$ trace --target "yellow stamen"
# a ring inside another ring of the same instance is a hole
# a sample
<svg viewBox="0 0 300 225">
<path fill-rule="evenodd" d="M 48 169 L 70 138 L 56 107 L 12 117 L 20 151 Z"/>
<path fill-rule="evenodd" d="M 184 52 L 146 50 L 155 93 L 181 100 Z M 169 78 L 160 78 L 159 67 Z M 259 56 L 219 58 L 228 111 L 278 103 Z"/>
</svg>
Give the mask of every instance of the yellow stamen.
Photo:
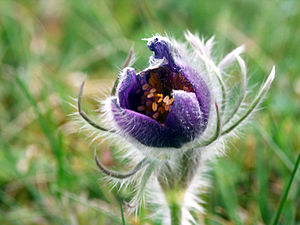
<svg viewBox="0 0 300 225">
<path fill-rule="evenodd" d="M 154 95 L 153 93 L 149 93 L 147 96 L 147 98 L 151 98 L 155 96 Z"/>
<path fill-rule="evenodd" d="M 164 103 L 168 104 L 169 102 L 169 96 L 166 96 L 163 100 Z"/>
<path fill-rule="evenodd" d="M 152 109 L 155 113 L 156 109 L 157 111 L 158 105 L 156 102 L 153 102 L 152 105 Z"/>
</svg>

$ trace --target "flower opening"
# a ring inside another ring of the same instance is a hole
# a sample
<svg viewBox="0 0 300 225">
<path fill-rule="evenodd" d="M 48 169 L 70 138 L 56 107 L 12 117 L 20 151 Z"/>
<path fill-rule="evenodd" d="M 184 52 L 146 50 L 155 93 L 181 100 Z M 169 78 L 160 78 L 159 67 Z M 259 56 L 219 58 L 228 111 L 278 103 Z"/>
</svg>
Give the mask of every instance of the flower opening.
<svg viewBox="0 0 300 225">
<path fill-rule="evenodd" d="M 145 83 L 135 92 L 138 97 L 140 96 L 139 103 L 137 108 L 133 108 L 134 111 L 138 111 L 154 119 L 160 123 L 164 126 L 164 124 L 172 107 L 174 101 L 174 97 L 172 97 L 172 90 L 183 90 L 186 92 L 194 92 L 194 91 L 190 83 L 179 73 L 174 72 L 170 70 L 168 66 L 163 66 L 165 67 L 161 67 L 143 72 L 140 76 L 145 76 Z M 132 105 L 137 105 L 134 101 Z M 137 100 L 134 97 L 133 100 Z"/>
</svg>

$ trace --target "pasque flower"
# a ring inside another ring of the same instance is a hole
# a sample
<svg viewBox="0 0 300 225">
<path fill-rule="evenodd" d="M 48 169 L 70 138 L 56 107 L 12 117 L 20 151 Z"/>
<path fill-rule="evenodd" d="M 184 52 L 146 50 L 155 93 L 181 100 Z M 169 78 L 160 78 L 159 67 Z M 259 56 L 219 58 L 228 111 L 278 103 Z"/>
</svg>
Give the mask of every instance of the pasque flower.
<svg viewBox="0 0 300 225">
<path fill-rule="evenodd" d="M 116 136 L 121 138 L 131 146 L 132 155 L 139 154 L 143 159 L 128 173 L 122 174 L 109 170 L 103 166 L 95 156 L 96 162 L 99 168 L 108 175 L 120 179 L 131 177 L 139 172 L 142 183 L 148 182 L 151 178 L 157 181 L 157 185 L 164 196 L 170 212 L 170 223 L 179 225 L 187 216 L 182 214 L 187 206 L 198 207 L 192 201 L 189 192 L 195 192 L 196 176 L 200 174 L 207 159 L 212 156 L 217 154 L 222 147 L 225 139 L 237 127 L 245 122 L 257 107 L 268 90 L 275 75 L 274 68 L 255 98 L 252 102 L 247 103 L 247 87 L 246 66 L 240 55 L 245 49 L 241 46 L 226 55 L 218 64 L 213 60 L 212 53 L 214 37 L 206 41 L 187 31 L 185 37 L 190 47 L 185 43 L 181 43 L 170 38 L 157 35 L 147 40 L 147 46 L 153 53 L 149 60 L 149 67 L 139 72 L 129 66 L 132 62 L 133 51 L 131 51 L 121 71 L 110 96 L 105 100 L 105 109 L 110 128 L 106 129 L 92 121 L 81 109 L 81 98 L 84 82 L 81 87 L 78 100 L 78 110 L 83 119 L 99 130 L 109 132 Z M 233 95 L 236 91 L 230 83 L 229 69 L 234 63 L 240 67 L 241 81 L 239 87 L 240 93 Z M 138 193 L 143 192 L 137 187 Z"/>
</svg>

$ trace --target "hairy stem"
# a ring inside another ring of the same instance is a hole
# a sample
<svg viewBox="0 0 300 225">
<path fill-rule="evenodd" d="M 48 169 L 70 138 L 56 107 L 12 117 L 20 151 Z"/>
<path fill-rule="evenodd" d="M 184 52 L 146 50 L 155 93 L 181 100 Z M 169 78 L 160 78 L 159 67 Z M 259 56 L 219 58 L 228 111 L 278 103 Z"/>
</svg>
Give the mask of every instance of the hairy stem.
<svg viewBox="0 0 300 225">
<path fill-rule="evenodd" d="M 181 206 L 175 203 L 176 204 L 172 203 L 174 204 L 169 204 L 171 219 L 171 225 L 180 225 L 181 223 Z"/>
<path fill-rule="evenodd" d="M 194 149 L 190 149 L 181 155 L 177 158 L 178 162 L 176 167 L 168 164 L 166 161 L 165 164 L 159 172 L 158 180 L 163 191 L 169 208 L 170 212 L 171 225 L 178 225 L 182 224 L 182 209 L 186 192 L 199 168 L 200 160 L 201 155 L 196 151 Z"/>
<path fill-rule="evenodd" d="M 182 219 L 182 206 L 185 192 L 184 191 L 176 190 L 168 190 L 170 191 L 166 191 L 165 194 L 168 204 L 170 212 L 171 225 L 181 225 Z"/>
</svg>

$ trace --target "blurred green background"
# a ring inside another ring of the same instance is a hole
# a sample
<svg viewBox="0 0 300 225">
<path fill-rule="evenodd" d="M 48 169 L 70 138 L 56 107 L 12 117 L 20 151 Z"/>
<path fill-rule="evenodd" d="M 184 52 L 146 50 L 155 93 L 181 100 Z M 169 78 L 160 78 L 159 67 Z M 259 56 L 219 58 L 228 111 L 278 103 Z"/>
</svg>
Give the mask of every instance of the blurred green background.
<svg viewBox="0 0 300 225">
<path fill-rule="evenodd" d="M 84 96 L 84 108 L 92 118 L 97 118 L 95 98 L 104 97 L 109 90 L 132 44 L 138 56 L 135 66 L 138 70 L 146 67 L 148 58 L 151 53 L 141 39 L 157 33 L 167 33 L 181 40 L 185 30 L 198 31 L 205 38 L 216 35 L 216 56 L 221 56 L 241 44 L 246 44 L 247 50 L 245 57 L 248 65 L 251 84 L 262 83 L 275 63 L 277 71 L 276 78 L 260 110 L 253 121 L 254 126 L 244 129 L 240 139 L 234 139 L 227 149 L 227 155 L 216 162 L 211 173 L 212 187 L 204 196 L 206 215 L 193 214 L 199 223 L 212 224 L 267 224 L 271 222 L 291 173 L 300 145 L 300 0 L 224 0 L 210 1 L 178 0 L 154 1 L 64 0 L 0 0 L 0 6 L 0 224 L 121 224 L 119 209 L 119 199 L 131 199 L 130 188 L 119 193 L 103 180 L 102 174 L 97 171 L 93 158 L 93 148 L 86 132 L 80 132 L 73 119 L 68 116 L 76 111 L 69 103 L 73 103 L 81 82 L 87 73 L 87 84 Z M 281 216 L 281 224 L 300 224 L 300 174 L 298 173 Z M 119 163 L 117 148 L 104 141 L 99 146 L 105 165 L 115 169 L 129 167 L 124 163 Z M 160 224 L 148 217 L 148 209 L 143 209 L 135 216 L 126 216 L 126 224 Z"/>
</svg>

